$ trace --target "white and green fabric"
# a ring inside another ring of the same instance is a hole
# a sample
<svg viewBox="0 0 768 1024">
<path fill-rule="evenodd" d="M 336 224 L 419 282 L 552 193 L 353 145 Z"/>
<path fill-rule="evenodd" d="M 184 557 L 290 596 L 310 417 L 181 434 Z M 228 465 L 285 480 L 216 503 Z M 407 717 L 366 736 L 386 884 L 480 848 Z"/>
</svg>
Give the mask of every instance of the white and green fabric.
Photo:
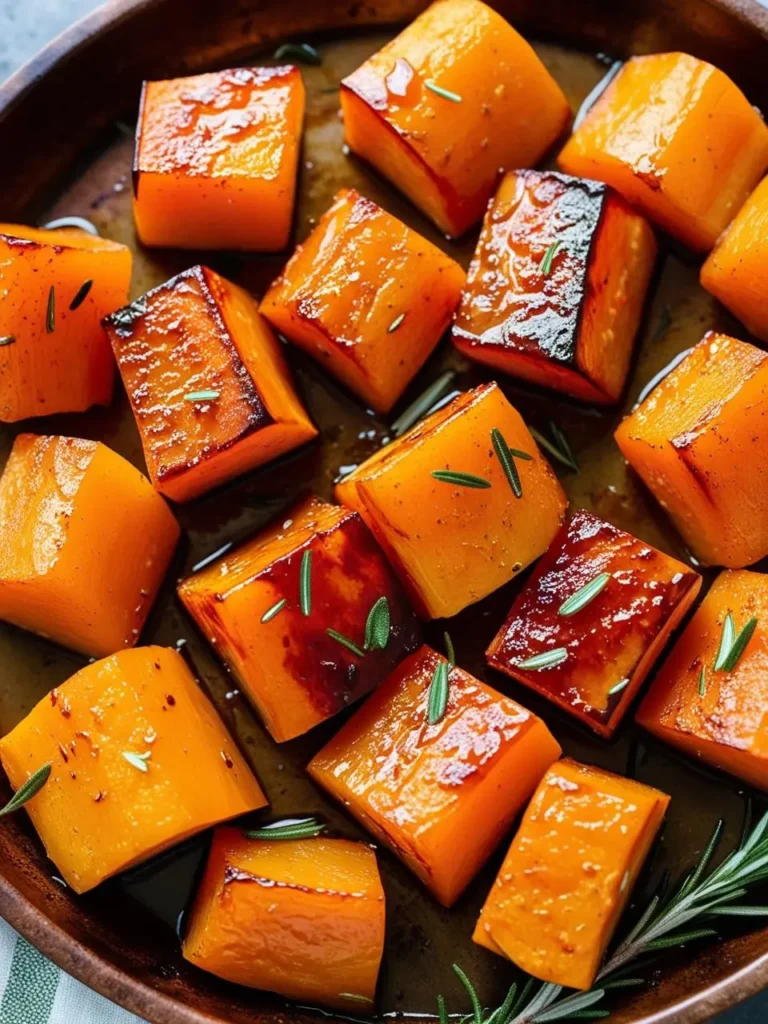
<svg viewBox="0 0 768 1024">
<path fill-rule="evenodd" d="M 144 1024 L 137 1017 L 118 1007 L 64 973 L 0 919 L 0 1023 L 5 1024 Z"/>
</svg>

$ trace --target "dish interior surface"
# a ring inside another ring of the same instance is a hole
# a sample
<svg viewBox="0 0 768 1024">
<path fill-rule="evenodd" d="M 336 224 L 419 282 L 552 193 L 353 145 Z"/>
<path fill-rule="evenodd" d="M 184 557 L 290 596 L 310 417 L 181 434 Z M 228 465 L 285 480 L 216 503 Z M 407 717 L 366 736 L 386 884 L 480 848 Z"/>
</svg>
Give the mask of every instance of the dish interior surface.
<svg viewBox="0 0 768 1024">
<path fill-rule="evenodd" d="M 564 430 L 582 467 L 578 475 L 556 468 L 574 509 L 584 507 L 683 560 L 690 559 L 665 517 L 625 466 L 611 434 L 652 377 L 710 328 L 749 337 L 698 285 L 698 265 L 663 242 L 660 266 L 645 317 L 629 386 L 622 408 L 603 412 L 471 366 L 444 341 L 387 420 L 366 411 L 294 347 L 288 355 L 321 438 L 314 445 L 177 510 L 185 535 L 182 549 L 141 642 L 174 646 L 183 639 L 201 680 L 254 767 L 270 799 L 272 817 L 316 813 L 340 835 L 366 839 L 365 833 L 309 781 L 303 766 L 342 722 L 336 717 L 299 740 L 277 747 L 173 596 L 173 582 L 224 545 L 247 537 L 307 488 L 329 498 L 334 479 L 386 443 L 389 422 L 447 367 L 457 372 L 452 388 L 463 389 L 495 377 L 528 422 L 546 434 L 550 417 Z M 79 899 L 57 883 L 24 814 L 2 825 L 4 875 L 52 920 L 98 954 L 140 980 L 196 1008 L 231 1021 L 255 1020 L 254 1010 L 268 1008 L 271 1020 L 283 1004 L 200 973 L 181 960 L 176 932 L 207 846 L 203 836 Z M 597 739 L 526 688 L 486 668 L 483 652 L 504 619 L 521 582 L 517 580 L 449 623 L 459 664 L 544 717 L 568 755 L 656 785 L 673 796 L 666 828 L 634 897 L 639 901 L 666 868 L 676 876 L 694 863 L 719 816 L 726 820 L 723 850 L 738 842 L 747 796 L 737 783 L 700 768 L 648 739 L 628 719 L 612 743 Z M 392 853 L 379 849 L 388 903 L 388 932 L 378 1005 L 382 1012 L 434 1013 L 436 993 L 444 993 L 451 1011 L 466 1010 L 466 999 L 450 965 L 458 961 L 474 981 L 485 1005 L 497 1005 L 516 973 L 510 965 L 474 945 L 469 936 L 508 842 L 508 838 L 453 910 L 442 910 Z M 301 66 L 309 95 L 294 238 L 302 240 L 340 187 L 353 186 L 467 264 L 478 234 L 475 230 L 458 243 L 447 243 L 407 201 L 343 149 L 343 127 L 338 114 L 337 82 L 394 33 L 380 30 L 320 41 L 322 67 Z M 135 254 L 132 297 L 200 261 L 261 296 L 288 257 L 142 250 L 136 243 L 131 214 L 132 123 L 116 123 L 106 147 L 89 161 L 39 220 L 70 214 L 89 217 L 104 235 L 131 246 Z M 711 944 L 668 957 L 661 984 L 617 1003 L 616 1021 L 636 1021 L 734 972 L 768 950 L 768 930 L 758 936 L 736 926 L 724 944 Z M 0 730 L 9 731 L 46 692 L 84 665 L 83 658 L 0 623 Z M 0 429 L 0 465 L 4 464 L 16 432 L 58 433 L 99 439 L 143 469 L 140 441 L 124 392 L 118 387 L 112 406 L 82 415 L 58 416 Z M 607 70 L 606 59 L 547 41 L 535 46 L 575 109 Z M 441 648 L 443 622 L 426 626 L 426 640 Z"/>
</svg>

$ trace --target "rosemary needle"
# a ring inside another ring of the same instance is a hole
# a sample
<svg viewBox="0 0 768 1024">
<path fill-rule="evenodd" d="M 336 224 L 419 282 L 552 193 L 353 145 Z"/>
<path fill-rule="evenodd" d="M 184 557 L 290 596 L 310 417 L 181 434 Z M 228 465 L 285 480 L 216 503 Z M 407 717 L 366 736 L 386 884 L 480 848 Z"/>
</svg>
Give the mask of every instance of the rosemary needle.
<svg viewBox="0 0 768 1024">
<path fill-rule="evenodd" d="M 0 817 L 13 813 L 34 797 L 46 783 L 50 775 L 52 767 L 51 763 L 46 763 L 38 769 L 19 787 L 5 806 L 0 811 Z"/>
</svg>

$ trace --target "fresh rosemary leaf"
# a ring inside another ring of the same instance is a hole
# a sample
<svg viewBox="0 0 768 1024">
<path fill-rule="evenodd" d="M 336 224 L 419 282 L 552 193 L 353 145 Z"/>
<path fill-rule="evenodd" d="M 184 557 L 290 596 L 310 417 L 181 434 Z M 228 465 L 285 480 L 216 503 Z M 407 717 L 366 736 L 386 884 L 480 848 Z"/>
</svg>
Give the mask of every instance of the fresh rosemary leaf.
<svg viewBox="0 0 768 1024">
<path fill-rule="evenodd" d="M 751 917 L 758 917 L 768 916 L 768 906 L 741 906 L 727 905 L 718 908 L 717 912 L 718 916 Z"/>
<path fill-rule="evenodd" d="M 758 623 L 757 617 L 752 617 L 745 625 L 735 639 L 722 665 L 722 670 L 726 672 L 733 672 L 753 635 Z"/>
<path fill-rule="evenodd" d="M 34 797 L 48 780 L 52 769 L 51 763 L 46 763 L 38 769 L 19 787 L 5 806 L 0 811 L 0 817 L 13 813 Z"/>
<path fill-rule="evenodd" d="M 272 620 L 285 606 L 288 601 L 285 599 L 281 599 L 272 606 L 266 611 L 265 611 L 260 620 L 262 624 L 265 624 Z"/>
<path fill-rule="evenodd" d="M 578 463 L 573 454 L 566 436 L 559 426 L 553 420 L 549 420 L 548 424 L 552 435 L 559 448 L 572 465 L 578 470 Z"/>
<path fill-rule="evenodd" d="M 445 1000 L 442 995 L 438 995 L 437 999 L 438 1013 L 438 1018 L 439 1024 L 448 1024 L 448 1019 Z"/>
<path fill-rule="evenodd" d="M 406 313 L 402 312 L 392 322 L 387 329 L 388 333 L 392 333 L 398 329 L 401 325 L 406 317 Z"/>
<path fill-rule="evenodd" d="M 599 595 L 611 579 L 611 573 L 604 572 L 599 574 L 564 601 L 558 609 L 558 615 L 567 617 L 572 616 L 585 607 Z"/>
<path fill-rule="evenodd" d="M 704 938 L 716 936 L 717 934 L 716 930 L 707 928 L 694 930 L 685 933 L 677 934 L 653 940 L 645 944 L 644 951 L 649 952 L 659 951 L 670 948 L 677 948 L 689 942 Z"/>
<path fill-rule="evenodd" d="M 322 58 L 319 52 L 312 45 L 305 43 L 285 43 L 278 47 L 273 54 L 274 59 L 278 60 L 289 59 L 296 60 L 302 63 L 316 65 L 322 64 Z"/>
<path fill-rule="evenodd" d="M 492 444 L 512 490 L 516 498 L 522 498 L 523 492 L 520 477 L 514 459 L 516 454 L 522 455 L 529 461 L 531 457 L 524 453 L 519 453 L 510 449 L 502 433 L 498 428 L 494 427 L 491 431 Z"/>
<path fill-rule="evenodd" d="M 364 650 L 384 650 L 388 643 L 390 634 L 391 622 L 389 603 L 386 596 L 382 596 L 373 604 L 366 620 Z"/>
<path fill-rule="evenodd" d="M 517 667 L 522 669 L 539 671 L 555 667 L 563 663 L 568 658 L 568 651 L 564 648 L 560 647 L 531 657 L 521 662 L 516 663 Z"/>
<path fill-rule="evenodd" d="M 562 245 L 562 241 L 559 240 L 552 243 L 547 249 L 541 261 L 540 266 L 541 273 L 546 276 L 550 274 L 554 257 L 557 252 Z"/>
<path fill-rule="evenodd" d="M 698 692 L 700 696 L 705 696 L 706 692 L 706 683 L 705 668 L 703 664 L 702 665 L 700 671 L 698 688 Z"/>
<path fill-rule="evenodd" d="M 366 652 L 358 646 L 351 640 L 334 629 L 328 628 L 326 630 L 327 635 L 359 657 L 365 657 Z"/>
<path fill-rule="evenodd" d="M 733 645 L 735 638 L 735 626 L 733 618 L 730 611 L 726 616 L 723 626 L 720 643 L 714 666 L 714 671 L 720 671 Z"/>
<path fill-rule="evenodd" d="M 309 616 L 311 612 L 311 584 L 312 552 L 309 547 L 303 553 L 300 566 L 299 588 L 300 602 L 300 606 L 302 613 L 305 617 Z"/>
<path fill-rule="evenodd" d="M 93 285 L 93 280 L 89 279 L 84 282 L 72 300 L 69 307 L 70 311 L 76 311 L 82 304 L 88 295 Z"/>
<path fill-rule="evenodd" d="M 466 974 L 458 964 L 454 963 L 452 967 L 468 994 L 472 1005 L 473 1020 L 474 1024 L 483 1024 L 483 1018 L 482 1009 L 476 989 Z"/>
<path fill-rule="evenodd" d="M 52 284 L 49 289 L 46 316 L 46 333 L 54 333 L 55 329 L 55 315 L 56 307 L 55 288 Z"/>
<path fill-rule="evenodd" d="M 453 643 L 449 634 L 446 630 L 444 633 L 444 641 L 449 668 L 452 669 L 455 667 L 456 663 L 455 651 Z"/>
<path fill-rule="evenodd" d="M 256 829 L 244 830 L 245 837 L 253 839 L 284 840 L 311 838 L 320 835 L 327 826 L 314 818 L 303 819 L 287 820 L 266 825 Z"/>
<path fill-rule="evenodd" d="M 465 487 L 477 489 L 486 489 L 491 487 L 491 483 L 487 480 L 481 477 L 475 475 L 462 472 L 444 470 L 436 470 L 431 473 L 432 477 L 442 482 Z"/>
<path fill-rule="evenodd" d="M 672 318 L 669 306 L 665 304 L 662 309 L 658 324 L 650 340 L 651 345 L 659 342 L 665 335 L 672 322 Z"/>
<path fill-rule="evenodd" d="M 0 337 L 0 347 L 8 346 L 14 344 L 16 340 L 15 336 L 11 335 L 8 335 Z"/>
<path fill-rule="evenodd" d="M 220 392 L 216 390 L 204 389 L 203 390 L 193 391 L 184 395 L 184 400 L 188 402 L 194 403 L 209 402 L 217 400 L 220 396 Z"/>
<path fill-rule="evenodd" d="M 146 762 L 150 756 L 150 752 L 141 755 L 131 751 L 123 751 L 122 756 L 127 762 L 140 771 L 146 773 L 148 769 Z"/>
<path fill-rule="evenodd" d="M 611 688 L 608 692 L 608 696 L 612 696 L 617 694 L 623 691 L 629 684 L 630 680 L 627 678 L 621 680 Z"/>
<path fill-rule="evenodd" d="M 456 103 L 462 102 L 462 97 L 458 94 L 442 87 L 437 84 L 431 79 L 427 79 L 424 83 L 425 86 L 438 95 L 446 99 Z"/>
<path fill-rule="evenodd" d="M 447 662 L 441 659 L 435 669 L 428 695 L 428 720 L 430 725 L 438 724 L 443 719 L 447 707 L 449 688 L 449 671 Z"/>
<path fill-rule="evenodd" d="M 559 448 L 533 427 L 528 427 L 529 431 L 539 445 L 547 451 L 552 457 L 572 471 L 578 472 L 580 467 L 570 451 L 569 447 L 565 450 Z M 564 435 L 560 434 L 564 439 Z"/>
<path fill-rule="evenodd" d="M 434 381 L 392 424 L 392 433 L 397 437 L 402 435 L 420 420 L 432 407 L 447 390 L 449 385 L 455 376 L 455 372 L 447 371 Z"/>
</svg>

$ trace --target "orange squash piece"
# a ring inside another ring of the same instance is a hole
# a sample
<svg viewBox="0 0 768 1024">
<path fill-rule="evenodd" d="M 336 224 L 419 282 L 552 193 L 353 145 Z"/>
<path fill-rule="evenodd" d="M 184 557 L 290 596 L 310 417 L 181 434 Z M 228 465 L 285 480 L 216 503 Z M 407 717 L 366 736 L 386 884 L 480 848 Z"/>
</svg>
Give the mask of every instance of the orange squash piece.
<svg viewBox="0 0 768 1024">
<path fill-rule="evenodd" d="M 654 788 L 566 758 L 552 766 L 533 797 L 478 920 L 473 940 L 508 959 L 538 979 L 571 988 L 588 990 L 594 982 L 604 954 L 663 819 L 670 797 Z"/>
<path fill-rule="evenodd" d="M 487 859 L 537 786 L 548 767 L 561 755 L 560 747 L 540 718 L 459 668 L 448 668 L 449 696 L 444 718 L 431 726 L 428 715 L 429 691 L 436 669 L 446 659 L 425 645 L 403 662 L 308 765 L 308 773 L 379 839 L 395 851 L 444 906 L 451 906 Z"/>
<path fill-rule="evenodd" d="M 563 172 L 607 182 L 654 222 L 695 251 L 708 252 L 768 168 L 768 128 L 758 112 L 729 77 L 713 65 L 684 53 L 661 53 L 630 58 L 608 86 L 559 154 L 558 163 Z"/>
<path fill-rule="evenodd" d="M 481 219 L 497 182 L 499 170 L 533 166 L 549 150 L 564 129 L 571 113 L 567 100 L 530 45 L 497 13 L 479 0 L 438 0 L 340 84 L 346 137 L 349 147 L 395 184 L 448 236 L 459 236 Z"/>
<path fill-rule="evenodd" d="M 157 490 L 176 501 L 188 501 L 313 439 L 317 434 L 294 389 L 279 343 L 248 293 L 207 268 L 198 265 L 166 282 L 104 320 L 142 438 L 148 471 Z"/>
<path fill-rule="evenodd" d="M 429 618 L 450 617 L 508 582 L 547 549 L 564 519 L 567 499 L 548 462 L 543 458 L 518 412 L 512 407 L 494 382 L 463 393 L 366 461 L 336 486 L 337 500 L 360 513 L 384 549 L 419 613 Z M 514 457 L 523 496 L 516 497 L 492 443 L 492 431 L 499 431 L 509 447 L 529 457 Z M 469 474 L 478 486 L 468 486 L 434 478 L 433 472 Z"/>
<path fill-rule="evenodd" d="M 134 214 L 138 235 L 144 245 L 199 249 L 280 250 L 287 245 L 293 218 L 298 159 L 305 104 L 305 93 L 300 71 L 293 66 L 238 68 L 165 81 L 144 82 L 134 158 Z"/>
<path fill-rule="evenodd" d="M 609 404 L 618 401 L 623 391 L 657 251 L 655 236 L 647 222 L 607 185 L 550 172 L 517 171 L 506 174 L 487 212 L 453 330 L 455 346 L 469 358 L 530 381 L 588 401 Z"/>
<path fill-rule="evenodd" d="M 45 785 L 25 807 L 52 861 L 75 892 L 84 893 L 106 879 L 162 851 L 209 826 L 267 805 L 265 798 L 254 776 L 179 653 L 162 647 L 146 647 L 120 653 L 87 666 L 41 700 L 15 728 L 0 740 L 0 759 L 14 789 L 18 789 L 42 764 L 52 763 L 52 771 Z"/>
<path fill-rule="evenodd" d="M 659 739 L 717 768 L 722 769 L 763 790 L 768 790 L 768 678 L 764 670 L 768 653 L 768 578 L 764 574 L 741 570 L 724 572 L 720 574 L 655 679 L 637 714 L 637 721 Z M 734 627 L 734 638 L 738 637 L 753 618 L 757 620 L 750 638 L 733 665 L 719 663 L 721 644 L 729 615 Z"/>
<path fill-rule="evenodd" d="M 768 447 L 768 356 L 760 348 L 711 331 L 621 424 L 614 435 L 623 454 L 670 516 L 696 557 L 704 563 L 740 568 L 768 555 L 768 473 L 759 454 Z M 745 491 L 745 472 L 749 466 L 748 487 Z"/>
<path fill-rule="evenodd" d="M 45 230 L 12 224 L 0 224 L 0 421 L 13 422 L 30 417 L 65 412 L 81 412 L 96 404 L 107 405 L 111 400 L 114 376 L 114 361 L 100 320 L 128 300 L 133 255 L 127 247 L 78 229 Z"/>
<path fill-rule="evenodd" d="M 318 838 L 286 841 L 250 840 L 237 828 L 219 828 L 215 833 L 205 872 L 193 906 L 182 948 L 184 957 L 194 965 L 237 984 L 273 991 L 290 999 L 360 1012 L 372 1009 L 385 935 L 385 898 L 373 849 L 364 844 L 341 839 Z"/>
<path fill-rule="evenodd" d="M 700 277 L 702 286 L 738 317 L 751 333 L 763 341 L 768 343 L 768 310 L 765 299 L 768 292 L 768 177 L 766 177 L 753 192 L 719 240 L 702 267 Z"/>
<path fill-rule="evenodd" d="M 349 188 L 341 191 L 306 241 L 299 246 L 283 272 L 264 297 L 260 310 L 284 336 L 305 350 L 375 410 L 387 413 L 428 357 L 451 322 L 466 276 L 462 268 L 435 246 L 374 203 Z"/>
<path fill-rule="evenodd" d="M 73 438 L 24 434 L 18 436 L 0 481 L 0 618 L 92 657 L 102 657 L 135 645 L 168 569 L 181 531 L 168 506 L 136 468 L 101 443 Z"/>
<path fill-rule="evenodd" d="M 585 510 L 577 511 L 563 528 L 515 600 L 507 619 L 487 651 L 488 664 L 525 684 L 576 717 L 603 737 L 611 737 L 667 642 L 691 606 L 701 586 L 701 576 L 687 566 Z M 531 659 L 553 654 L 551 664 L 525 666 Z"/>
<path fill-rule="evenodd" d="M 274 739 L 280 742 L 295 738 L 369 693 L 420 640 L 419 627 L 384 556 L 360 517 L 354 512 L 309 497 L 280 517 L 278 523 L 181 583 L 178 592 L 182 602 L 255 705 Z M 367 619 L 372 608 L 378 600 L 386 597 L 391 625 L 385 647 L 365 648 Z M 308 567 L 307 601 L 302 603 L 302 567 Z M 353 643 L 359 654 L 328 633 L 329 628 Z"/>
</svg>

